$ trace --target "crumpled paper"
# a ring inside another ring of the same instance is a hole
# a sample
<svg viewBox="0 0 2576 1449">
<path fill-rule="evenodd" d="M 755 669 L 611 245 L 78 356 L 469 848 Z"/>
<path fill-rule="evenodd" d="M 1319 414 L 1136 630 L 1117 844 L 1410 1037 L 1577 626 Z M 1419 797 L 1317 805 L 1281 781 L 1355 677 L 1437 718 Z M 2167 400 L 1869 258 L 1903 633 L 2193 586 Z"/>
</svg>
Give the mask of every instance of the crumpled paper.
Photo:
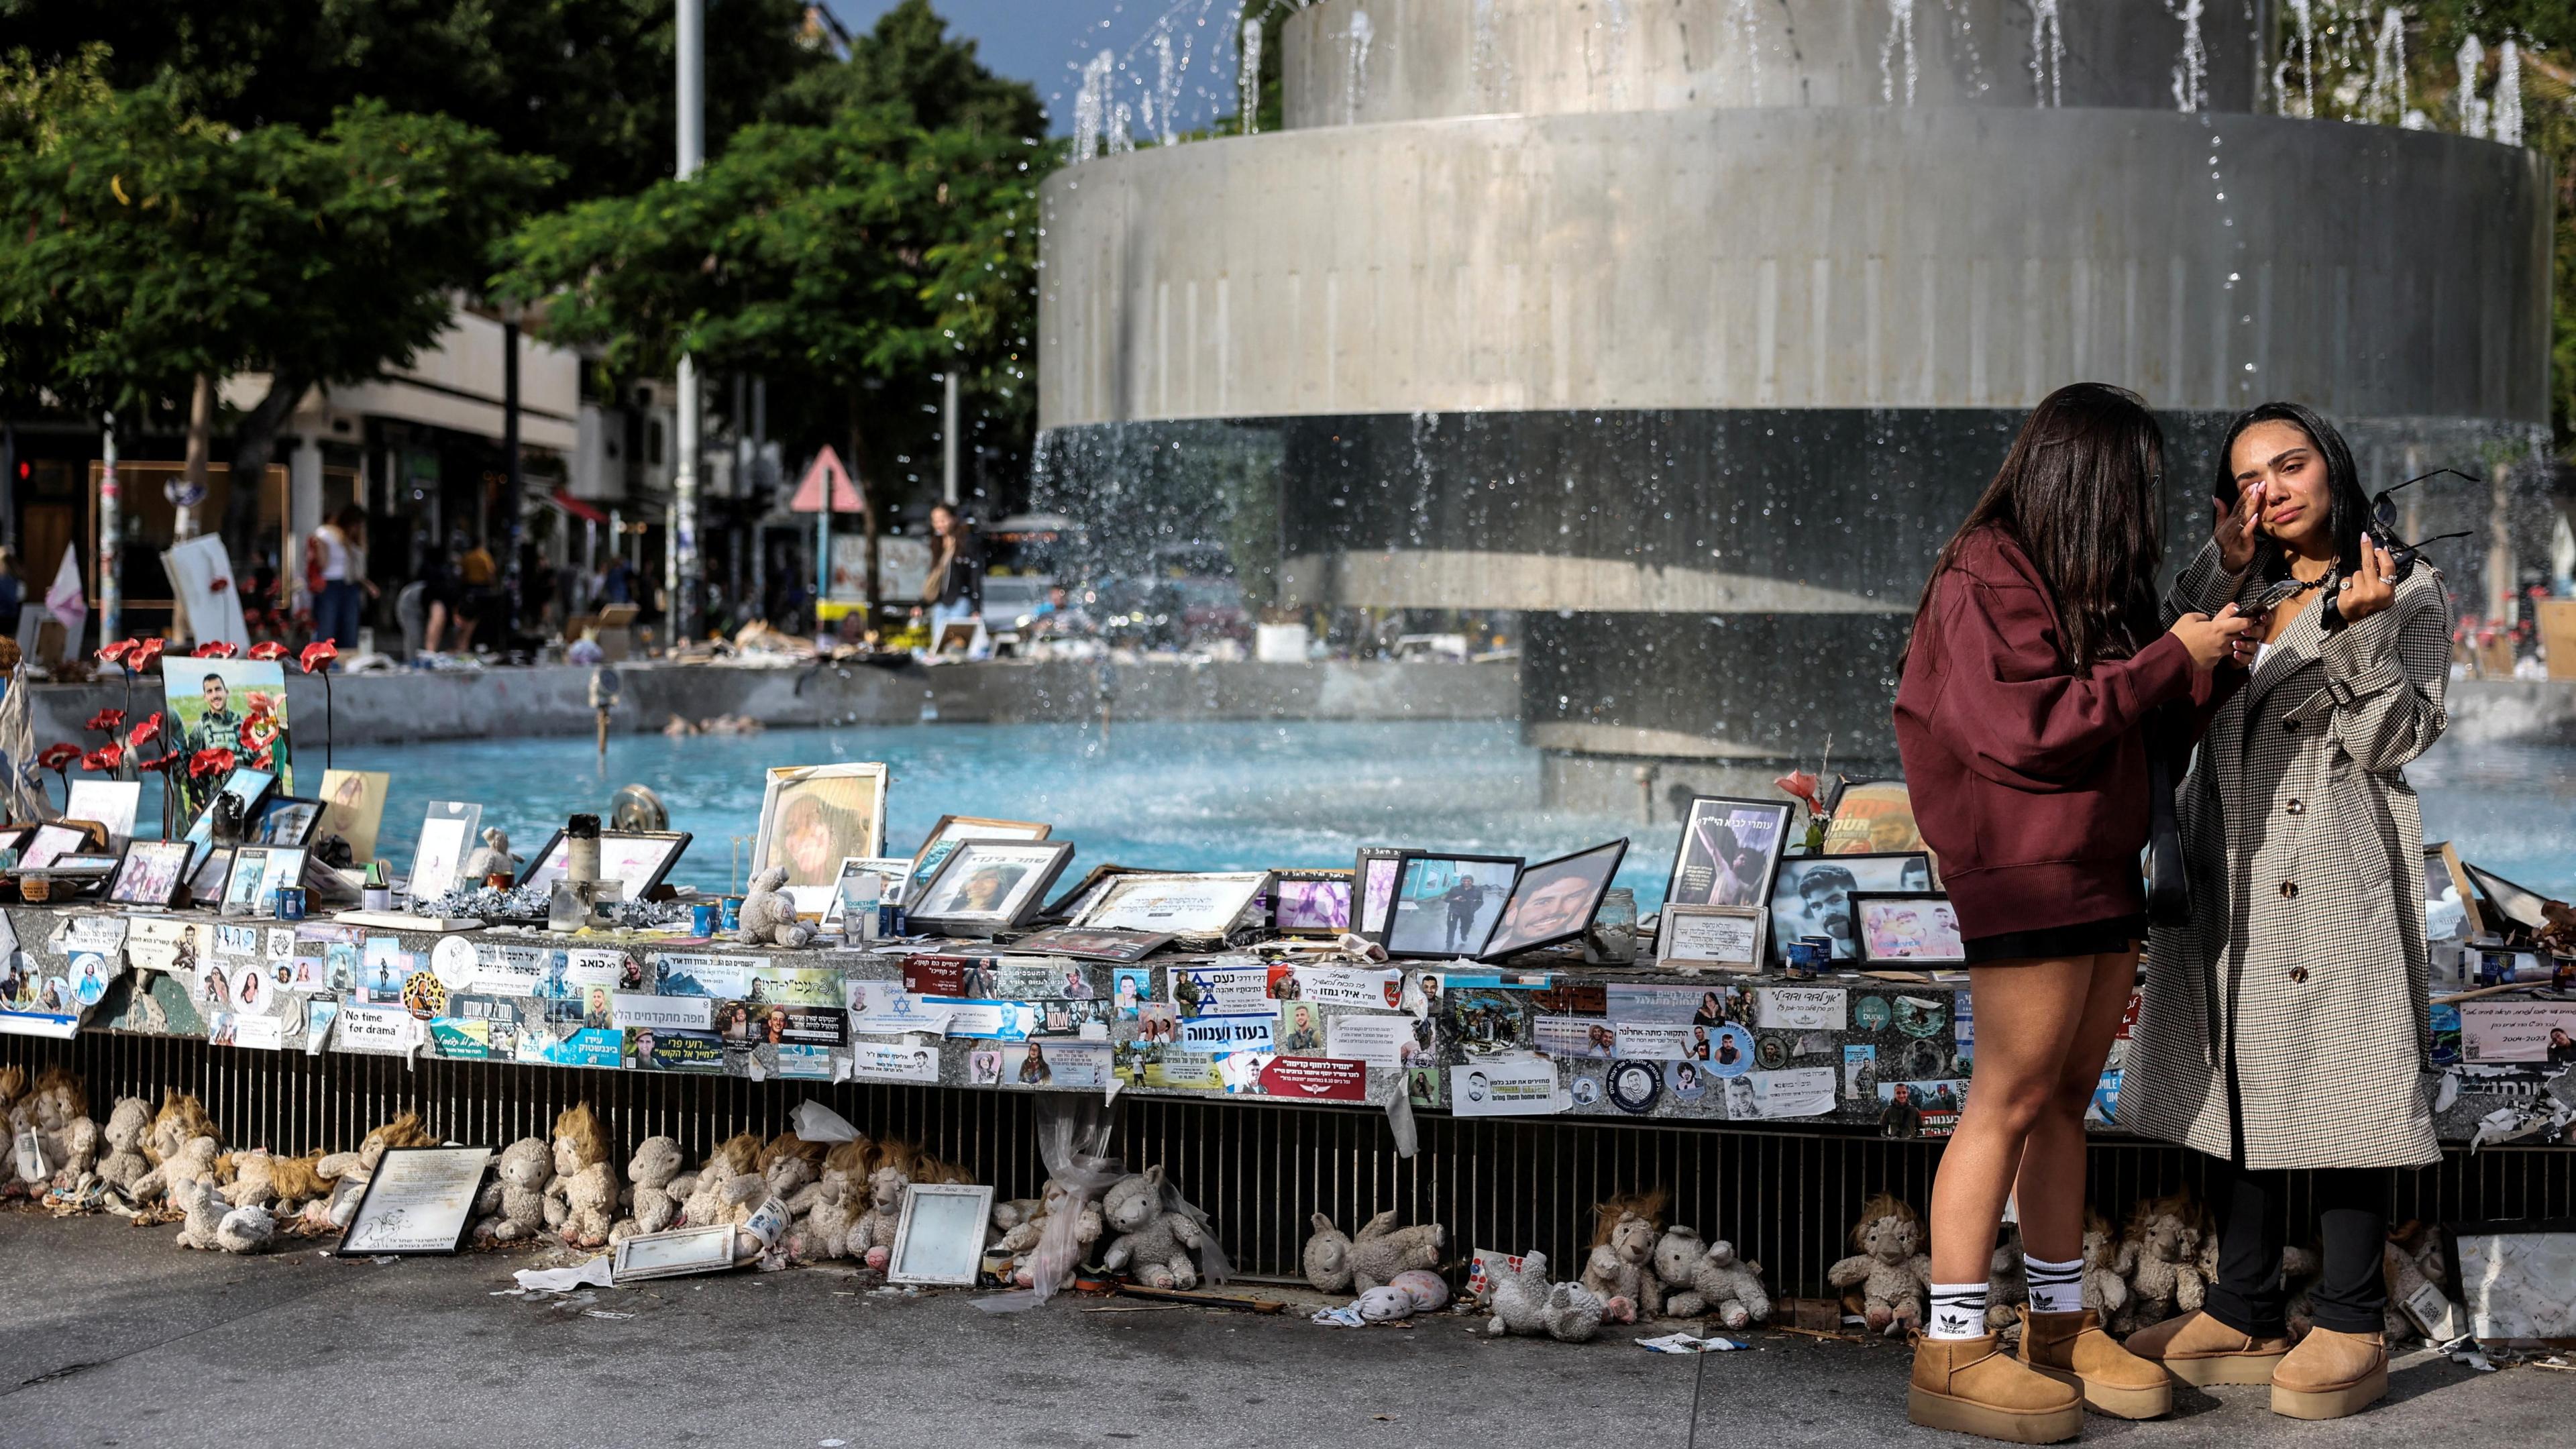
<svg viewBox="0 0 2576 1449">
<path fill-rule="evenodd" d="M 1652 1338 L 1638 1338 L 1633 1341 L 1650 1351 L 1661 1353 L 1687 1354 L 1749 1350 L 1750 1344 L 1715 1336 L 1697 1337 L 1686 1332 L 1675 1332 Z"/>
<path fill-rule="evenodd" d="M 570 1292 L 581 1287 L 612 1287 L 613 1256 L 602 1254 L 571 1267 L 548 1269 L 520 1269 L 513 1276 L 521 1289 L 529 1291 Z"/>
</svg>

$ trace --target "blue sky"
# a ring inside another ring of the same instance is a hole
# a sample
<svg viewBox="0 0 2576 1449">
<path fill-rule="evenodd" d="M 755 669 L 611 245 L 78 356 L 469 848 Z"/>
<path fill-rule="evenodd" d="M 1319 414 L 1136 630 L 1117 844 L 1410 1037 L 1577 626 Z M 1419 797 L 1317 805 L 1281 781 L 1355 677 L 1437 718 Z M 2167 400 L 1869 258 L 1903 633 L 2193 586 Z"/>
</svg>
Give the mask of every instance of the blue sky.
<svg viewBox="0 0 2576 1449">
<path fill-rule="evenodd" d="M 952 32 L 976 39 L 981 61 L 996 72 L 1035 82 L 1057 133 L 1070 132 L 1082 64 L 1103 48 L 1119 54 L 1123 60 L 1120 97 L 1137 108 L 1158 82 L 1159 60 L 1150 42 L 1159 22 L 1169 21 L 1177 68 L 1184 47 L 1188 62 L 1181 75 L 1179 113 L 1183 129 L 1203 123 L 1208 116 L 1232 109 L 1235 63 L 1231 23 L 1237 7 L 1233 0 L 933 0 L 934 8 L 949 21 Z M 854 31 L 866 29 L 897 0 L 828 0 L 829 8 Z"/>
</svg>

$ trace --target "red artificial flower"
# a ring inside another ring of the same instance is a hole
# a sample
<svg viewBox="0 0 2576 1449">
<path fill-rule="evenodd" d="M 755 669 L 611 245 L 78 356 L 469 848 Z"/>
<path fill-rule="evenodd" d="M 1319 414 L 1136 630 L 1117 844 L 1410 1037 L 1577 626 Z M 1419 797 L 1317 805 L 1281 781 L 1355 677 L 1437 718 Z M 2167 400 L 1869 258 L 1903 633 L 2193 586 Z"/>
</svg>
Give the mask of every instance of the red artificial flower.
<svg viewBox="0 0 2576 1449">
<path fill-rule="evenodd" d="M 335 660 L 339 652 L 335 641 L 327 638 L 312 641 L 302 650 L 299 661 L 305 673 L 311 674 Z"/>
<path fill-rule="evenodd" d="M 1820 802 L 1820 782 L 1814 774 L 1802 771 L 1795 771 L 1774 780 L 1775 786 L 1805 804 L 1812 816 L 1826 813 Z"/>
<path fill-rule="evenodd" d="M 133 642 L 131 649 L 125 660 L 126 665 L 138 673 L 146 669 L 163 654 L 167 647 L 167 640 L 162 638 L 151 638 Z"/>
<path fill-rule="evenodd" d="M 106 644 L 97 651 L 97 656 L 102 663 L 122 663 L 128 653 L 136 648 L 139 640 L 129 638 Z"/>
<path fill-rule="evenodd" d="M 37 762 L 41 767 L 61 772 L 71 763 L 82 758 L 83 752 L 78 745 L 67 742 L 58 742 L 42 751 L 37 758 Z"/>
<path fill-rule="evenodd" d="M 91 772 L 109 772 L 114 770 L 122 763 L 125 753 L 123 746 L 112 742 L 82 755 L 81 762 L 83 770 Z"/>
<path fill-rule="evenodd" d="M 218 772 L 229 775 L 237 763 L 236 753 L 229 749 L 211 748 L 196 751 L 188 760 L 188 771 L 192 778 L 199 778 Z"/>
<path fill-rule="evenodd" d="M 103 709 L 92 717 L 84 726 L 85 730 L 112 734 L 123 727 L 126 713 L 120 709 Z"/>
<path fill-rule="evenodd" d="M 238 656 L 240 648 L 229 640 L 207 640 L 192 651 L 194 658 L 228 659 Z"/>
<path fill-rule="evenodd" d="M 144 771 L 165 772 L 180 761 L 180 757 L 172 754 L 165 754 L 157 757 L 146 759 L 138 758 L 135 762 L 137 768 Z"/>
<path fill-rule="evenodd" d="M 164 721 L 163 713 L 156 712 L 135 726 L 126 741 L 128 749 L 139 749 L 156 738 Z"/>
<path fill-rule="evenodd" d="M 286 654 L 286 648 L 282 642 L 271 640 L 254 644 L 247 653 L 250 659 L 264 662 L 282 659 Z"/>
</svg>

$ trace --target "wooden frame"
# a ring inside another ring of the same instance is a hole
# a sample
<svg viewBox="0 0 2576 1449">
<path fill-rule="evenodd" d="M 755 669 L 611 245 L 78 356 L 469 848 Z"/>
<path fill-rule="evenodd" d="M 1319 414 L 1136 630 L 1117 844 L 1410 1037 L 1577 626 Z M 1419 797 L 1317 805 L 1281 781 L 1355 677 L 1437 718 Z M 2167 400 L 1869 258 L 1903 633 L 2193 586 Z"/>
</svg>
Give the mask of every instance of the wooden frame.
<svg viewBox="0 0 2576 1449">
<path fill-rule="evenodd" d="M 735 1265 L 737 1226 L 727 1222 L 670 1229 L 662 1232 L 634 1235 L 617 1243 L 611 1268 L 612 1282 L 620 1283 L 727 1270 Z"/>
<path fill-rule="evenodd" d="M 1707 969 L 1760 973 L 1769 956 L 1769 907 L 1712 906 L 1668 903 L 1663 907 L 1657 935 L 1655 963 L 1658 969 L 1692 972 Z M 1745 920 L 1751 923 L 1751 955 L 1740 961 L 1733 956 L 1683 955 L 1677 950 L 1678 922 L 1693 920 Z"/>
<path fill-rule="evenodd" d="M 871 785 L 867 814 L 859 823 L 860 839 L 834 841 L 826 878 L 812 883 L 791 883 L 784 889 L 801 914 L 820 917 L 837 887 L 837 863 L 850 855 L 877 856 L 884 854 L 889 770 L 883 762 L 839 762 L 818 765 L 770 767 L 766 772 L 764 792 L 753 843 L 750 870 L 755 875 L 768 867 L 784 792 L 813 781 L 836 779 L 867 780 Z"/>
<path fill-rule="evenodd" d="M 1031 917 L 1043 902 L 1046 890 L 1054 883 L 1075 853 L 1072 841 L 1037 840 L 1033 841 L 968 840 L 946 856 L 937 870 L 922 886 L 919 904 L 927 906 L 951 876 L 973 867 L 981 852 L 1040 851 L 1044 857 L 1029 864 L 1027 876 L 1011 885 L 1000 910 L 942 915 L 915 914 L 915 904 L 907 903 L 905 910 L 909 922 L 950 934 L 978 931 L 988 933 L 1013 928 Z"/>
<path fill-rule="evenodd" d="M 2464 908 L 2469 936 L 2473 938 L 2487 933 L 2479 892 L 2471 881 L 2453 844 L 2447 840 L 2428 844 L 2423 848 L 2430 882 L 2429 870 L 2438 863 Z"/>
</svg>

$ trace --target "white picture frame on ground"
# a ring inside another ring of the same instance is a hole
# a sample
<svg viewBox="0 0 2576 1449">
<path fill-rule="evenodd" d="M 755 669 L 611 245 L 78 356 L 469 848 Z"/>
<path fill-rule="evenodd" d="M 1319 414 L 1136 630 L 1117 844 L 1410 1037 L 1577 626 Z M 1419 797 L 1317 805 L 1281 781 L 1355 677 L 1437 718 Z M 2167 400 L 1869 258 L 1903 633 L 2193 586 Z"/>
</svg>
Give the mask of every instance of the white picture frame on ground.
<svg viewBox="0 0 2576 1449">
<path fill-rule="evenodd" d="M 406 892 L 415 905 L 451 892 L 458 885 L 458 872 L 467 854 L 473 849 L 483 808 L 479 803 L 439 801 L 428 804 L 414 853 Z"/>
<path fill-rule="evenodd" d="M 727 1270 L 734 1265 L 736 1226 L 728 1222 L 680 1228 L 629 1237 L 617 1244 L 612 1265 L 613 1283 Z"/>
<path fill-rule="evenodd" d="M 976 1281 L 983 1256 L 994 1189 L 990 1185 L 914 1184 L 907 1190 L 886 1271 L 889 1283 L 971 1287 Z"/>
</svg>

